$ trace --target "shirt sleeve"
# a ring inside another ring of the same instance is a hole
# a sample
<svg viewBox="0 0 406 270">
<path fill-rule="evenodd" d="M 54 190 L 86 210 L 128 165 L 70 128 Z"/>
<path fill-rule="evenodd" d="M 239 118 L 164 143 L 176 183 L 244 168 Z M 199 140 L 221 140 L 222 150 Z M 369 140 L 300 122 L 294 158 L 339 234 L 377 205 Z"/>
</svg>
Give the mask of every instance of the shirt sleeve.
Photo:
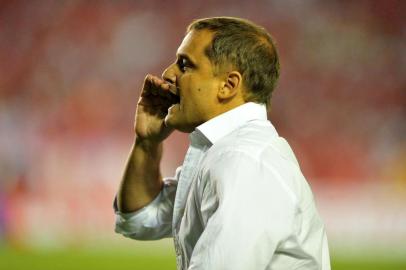
<svg viewBox="0 0 406 270">
<path fill-rule="evenodd" d="M 114 201 L 114 208 L 116 217 L 115 228 L 115 232 L 121 234 L 126 237 L 139 240 L 155 240 L 171 236 L 172 230 L 173 204 L 176 192 L 177 184 L 182 167 L 178 167 L 175 176 L 172 178 L 163 178 L 164 183 L 163 188 L 154 200 L 144 207 L 132 213 L 122 213 L 118 210 L 116 197 Z"/>
<path fill-rule="evenodd" d="M 258 158 L 252 157 L 244 153 L 224 153 L 215 164 L 213 168 L 202 174 L 202 182 L 204 186 L 202 196 L 202 209 L 203 221 L 206 226 L 194 249 L 188 270 L 199 270 L 220 269 L 225 270 L 268 269 L 270 263 L 279 243 L 288 236 L 292 229 L 295 204 L 285 187 L 279 181 L 281 176 Z"/>
</svg>

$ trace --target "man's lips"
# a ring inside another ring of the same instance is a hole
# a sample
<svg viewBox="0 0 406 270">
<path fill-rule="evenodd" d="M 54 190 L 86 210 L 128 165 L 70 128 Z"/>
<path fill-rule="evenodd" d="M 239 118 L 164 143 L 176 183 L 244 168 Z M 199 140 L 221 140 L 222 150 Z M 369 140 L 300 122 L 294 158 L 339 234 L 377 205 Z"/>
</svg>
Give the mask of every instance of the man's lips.
<svg viewBox="0 0 406 270">
<path fill-rule="evenodd" d="M 176 85 L 172 84 L 168 84 L 169 86 L 169 92 L 177 96 L 179 96 L 179 89 Z"/>
<path fill-rule="evenodd" d="M 169 91 L 171 99 L 171 102 L 173 102 L 173 104 L 181 103 L 180 102 L 179 88 L 175 86 L 177 85 L 170 84 L 169 87 Z"/>
</svg>

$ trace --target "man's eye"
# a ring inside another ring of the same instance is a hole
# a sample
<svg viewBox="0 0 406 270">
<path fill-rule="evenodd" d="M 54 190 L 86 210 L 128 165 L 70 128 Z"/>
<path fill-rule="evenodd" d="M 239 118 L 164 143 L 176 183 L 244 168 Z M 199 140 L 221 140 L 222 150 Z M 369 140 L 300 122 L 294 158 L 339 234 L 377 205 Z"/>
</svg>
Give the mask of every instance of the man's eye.
<svg viewBox="0 0 406 270">
<path fill-rule="evenodd" d="M 186 59 L 180 59 L 178 62 L 179 69 L 183 72 L 187 71 L 186 70 L 186 68 L 190 67 Z"/>
</svg>

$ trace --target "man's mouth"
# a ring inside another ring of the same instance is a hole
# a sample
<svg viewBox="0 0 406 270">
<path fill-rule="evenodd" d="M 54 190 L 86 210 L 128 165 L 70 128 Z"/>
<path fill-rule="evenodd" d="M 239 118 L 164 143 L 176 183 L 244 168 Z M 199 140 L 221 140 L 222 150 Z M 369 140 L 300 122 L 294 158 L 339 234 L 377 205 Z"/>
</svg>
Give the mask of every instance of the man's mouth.
<svg viewBox="0 0 406 270">
<path fill-rule="evenodd" d="M 174 85 L 170 85 L 169 91 L 170 95 L 170 100 L 173 105 L 180 104 L 180 96 L 179 89 L 178 87 Z"/>
<path fill-rule="evenodd" d="M 171 103 L 174 104 L 179 104 L 180 102 L 180 96 L 176 95 L 172 93 L 170 93 Z"/>
</svg>

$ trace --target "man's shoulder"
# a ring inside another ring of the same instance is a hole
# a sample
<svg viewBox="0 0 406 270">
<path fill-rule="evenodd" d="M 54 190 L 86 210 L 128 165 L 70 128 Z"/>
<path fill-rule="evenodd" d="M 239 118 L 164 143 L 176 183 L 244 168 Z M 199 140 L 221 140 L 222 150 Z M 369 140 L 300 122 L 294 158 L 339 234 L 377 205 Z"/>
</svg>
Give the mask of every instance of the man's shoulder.
<svg viewBox="0 0 406 270">
<path fill-rule="evenodd" d="M 307 205 L 311 200 L 311 192 L 301 170 L 293 151 L 287 141 L 276 133 L 264 123 L 254 123 L 243 127 L 234 131 L 217 142 L 208 150 L 200 165 L 200 175 L 204 182 L 210 180 L 214 181 L 221 184 L 225 181 L 230 179 L 229 175 L 245 175 L 252 183 L 253 181 L 259 185 L 266 185 L 266 183 L 279 183 L 285 186 L 288 191 L 289 196 L 295 198 L 294 201 L 302 205 Z"/>
<path fill-rule="evenodd" d="M 292 166 L 299 167 L 298 163 L 293 151 L 288 143 L 284 138 L 279 136 L 272 124 L 268 121 L 251 121 L 230 133 L 219 140 L 208 150 L 205 157 L 206 165 L 215 166 L 217 163 L 220 167 L 225 160 L 238 162 L 243 157 L 259 163 L 286 163 L 287 166 Z"/>
<path fill-rule="evenodd" d="M 276 131 L 270 122 L 261 120 L 254 120 L 256 121 L 251 121 L 236 129 L 219 140 L 212 146 L 208 152 L 209 155 L 216 155 L 221 154 L 226 152 L 230 153 L 237 152 L 246 152 L 255 155 L 260 152 L 270 144 L 275 144 L 280 138 Z"/>
</svg>

